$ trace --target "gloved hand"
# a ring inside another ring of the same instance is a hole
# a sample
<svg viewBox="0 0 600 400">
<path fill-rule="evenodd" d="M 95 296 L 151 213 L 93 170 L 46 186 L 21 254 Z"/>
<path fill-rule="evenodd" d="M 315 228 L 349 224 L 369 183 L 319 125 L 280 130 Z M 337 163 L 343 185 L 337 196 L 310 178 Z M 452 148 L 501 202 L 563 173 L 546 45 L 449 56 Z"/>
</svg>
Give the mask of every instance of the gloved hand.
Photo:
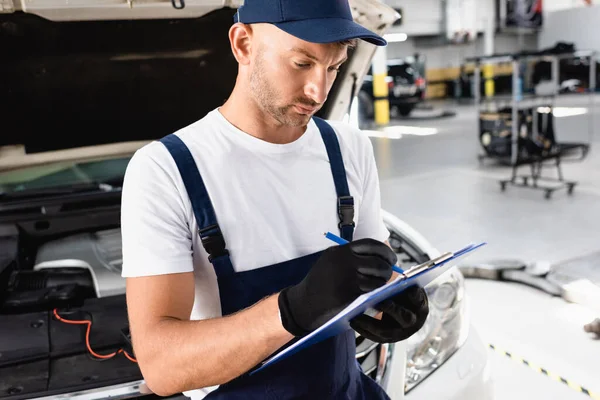
<svg viewBox="0 0 600 400">
<path fill-rule="evenodd" d="M 382 316 L 381 320 L 363 314 L 353 318 L 350 322 L 351 327 L 357 332 L 369 340 L 379 343 L 393 343 L 407 339 L 419 330 L 424 324 L 428 315 L 429 311 L 427 294 L 424 289 L 417 286 L 412 286 L 399 294 L 378 304 L 375 308 L 382 312 Z"/>
<path fill-rule="evenodd" d="M 302 336 L 309 333 L 323 324 L 347 306 L 359 296 L 386 284 L 392 274 L 392 266 L 398 261 L 395 253 L 384 243 L 371 239 L 362 239 L 344 245 L 331 247 L 325 250 L 312 267 L 304 279 L 298 284 L 287 288 L 280 292 L 278 301 L 282 322 L 285 329 L 296 336 Z"/>
</svg>

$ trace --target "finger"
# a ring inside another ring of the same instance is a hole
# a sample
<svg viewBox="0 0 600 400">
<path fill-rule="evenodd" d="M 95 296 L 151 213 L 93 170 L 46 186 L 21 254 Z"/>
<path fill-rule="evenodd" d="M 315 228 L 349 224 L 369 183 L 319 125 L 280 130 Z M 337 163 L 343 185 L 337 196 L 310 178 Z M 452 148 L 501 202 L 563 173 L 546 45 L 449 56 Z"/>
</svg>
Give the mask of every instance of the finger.
<svg viewBox="0 0 600 400">
<path fill-rule="evenodd" d="M 428 302 L 427 296 L 425 290 L 418 286 L 412 286 L 404 291 L 403 290 L 403 294 L 406 294 L 407 301 L 416 307 L 421 307 L 425 306 Z"/>
<path fill-rule="evenodd" d="M 396 304 L 403 306 L 411 310 L 411 311 L 418 312 L 423 309 L 428 310 L 428 299 L 425 290 L 417 286 L 411 286 L 392 298 L 391 300 Z"/>
<path fill-rule="evenodd" d="M 366 256 L 376 256 L 380 258 L 390 265 L 396 264 L 397 260 L 396 254 L 392 251 L 390 247 L 383 243 L 373 239 L 368 238 L 355 241 L 350 243 L 350 247 L 353 252 L 357 255 Z"/>
<path fill-rule="evenodd" d="M 354 318 L 350 321 L 350 325 L 352 329 L 353 329 L 362 336 L 370 340 L 380 343 L 385 339 L 380 333 L 381 327 L 380 328 L 381 321 L 375 319 L 369 316 L 363 314 Z"/>
<path fill-rule="evenodd" d="M 427 295 L 424 290 L 422 292 L 421 290 L 422 296 L 421 301 L 416 312 L 417 312 L 417 316 L 419 320 L 424 319 L 426 319 L 429 313 L 429 303 Z"/>
<path fill-rule="evenodd" d="M 393 301 L 392 299 L 388 299 L 383 301 L 382 302 L 375 305 L 374 308 L 382 312 L 390 312 L 391 309 L 393 312 Z"/>
<path fill-rule="evenodd" d="M 384 313 L 384 315 L 392 319 L 401 327 L 405 329 L 411 328 L 416 324 L 418 320 L 416 312 L 404 307 L 402 303 L 399 303 L 395 300 L 391 301 L 387 301 L 382 303 L 377 307 Z"/>
<path fill-rule="evenodd" d="M 350 321 L 350 326 L 362 336 L 372 341 L 380 343 L 392 343 L 402 339 L 406 336 L 403 332 L 393 325 L 391 326 L 383 320 L 378 320 L 369 316 L 362 314 Z"/>
<path fill-rule="evenodd" d="M 357 276 L 358 287 L 362 293 L 366 293 L 376 289 L 386 284 L 387 280 L 383 278 L 375 277 L 362 274 L 358 271 Z"/>
<path fill-rule="evenodd" d="M 407 309 L 414 313 L 417 317 L 418 320 L 422 320 L 426 318 L 429 313 L 428 297 L 424 289 L 417 286 L 413 286 L 403 292 L 404 296 L 400 296 L 396 298 L 394 298 L 394 302 L 399 305 L 403 305 Z"/>
<path fill-rule="evenodd" d="M 393 272 L 392 267 L 393 266 L 382 260 L 377 258 L 374 263 L 369 263 L 360 265 L 357 270 L 359 273 L 384 279 L 387 283 L 391 277 Z"/>
</svg>

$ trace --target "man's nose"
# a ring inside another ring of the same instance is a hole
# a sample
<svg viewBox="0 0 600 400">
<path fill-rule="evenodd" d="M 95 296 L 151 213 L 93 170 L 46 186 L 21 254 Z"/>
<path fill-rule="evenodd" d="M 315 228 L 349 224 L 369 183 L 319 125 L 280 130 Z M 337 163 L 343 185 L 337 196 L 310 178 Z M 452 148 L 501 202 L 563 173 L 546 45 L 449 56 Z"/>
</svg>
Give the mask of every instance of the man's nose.
<svg viewBox="0 0 600 400">
<path fill-rule="evenodd" d="M 323 104 L 327 98 L 329 85 L 328 80 L 327 72 L 319 69 L 321 68 L 315 68 L 308 81 L 305 87 L 305 93 L 310 99 L 319 104 Z"/>
</svg>

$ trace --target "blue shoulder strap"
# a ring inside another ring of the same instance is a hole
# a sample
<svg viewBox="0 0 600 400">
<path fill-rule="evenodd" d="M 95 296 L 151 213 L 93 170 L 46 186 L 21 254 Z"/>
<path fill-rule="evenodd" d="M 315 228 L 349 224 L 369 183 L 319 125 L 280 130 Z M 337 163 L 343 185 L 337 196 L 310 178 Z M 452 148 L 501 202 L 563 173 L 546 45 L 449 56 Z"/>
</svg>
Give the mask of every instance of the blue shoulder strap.
<svg viewBox="0 0 600 400">
<path fill-rule="evenodd" d="M 170 153 L 175 161 L 187 191 L 198 226 L 198 232 L 200 236 L 203 247 L 209 255 L 209 260 L 213 265 L 218 278 L 235 273 L 224 238 L 220 229 L 212 203 L 194 159 L 188 148 L 178 136 L 170 134 L 160 140 Z"/>
<path fill-rule="evenodd" d="M 354 200 L 350 193 L 342 155 L 337 137 L 333 129 L 327 122 L 320 118 L 312 117 L 318 127 L 327 150 L 338 199 L 337 205 L 339 220 L 338 228 L 340 229 L 341 237 L 348 241 L 352 241 L 353 234 L 355 225 L 354 220 Z"/>
</svg>

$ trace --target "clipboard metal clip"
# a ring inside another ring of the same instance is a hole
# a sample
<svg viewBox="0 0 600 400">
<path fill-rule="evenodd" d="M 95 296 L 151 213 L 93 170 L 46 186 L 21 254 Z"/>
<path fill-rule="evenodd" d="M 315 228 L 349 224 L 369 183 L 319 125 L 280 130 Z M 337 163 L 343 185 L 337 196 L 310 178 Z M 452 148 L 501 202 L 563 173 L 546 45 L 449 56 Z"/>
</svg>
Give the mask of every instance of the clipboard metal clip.
<svg viewBox="0 0 600 400">
<path fill-rule="evenodd" d="M 404 279 L 408 279 L 434 266 L 444 262 L 454 257 L 454 253 L 450 252 L 446 252 L 441 255 L 422 264 L 413 267 L 404 272 L 402 275 L 404 275 Z"/>
</svg>

